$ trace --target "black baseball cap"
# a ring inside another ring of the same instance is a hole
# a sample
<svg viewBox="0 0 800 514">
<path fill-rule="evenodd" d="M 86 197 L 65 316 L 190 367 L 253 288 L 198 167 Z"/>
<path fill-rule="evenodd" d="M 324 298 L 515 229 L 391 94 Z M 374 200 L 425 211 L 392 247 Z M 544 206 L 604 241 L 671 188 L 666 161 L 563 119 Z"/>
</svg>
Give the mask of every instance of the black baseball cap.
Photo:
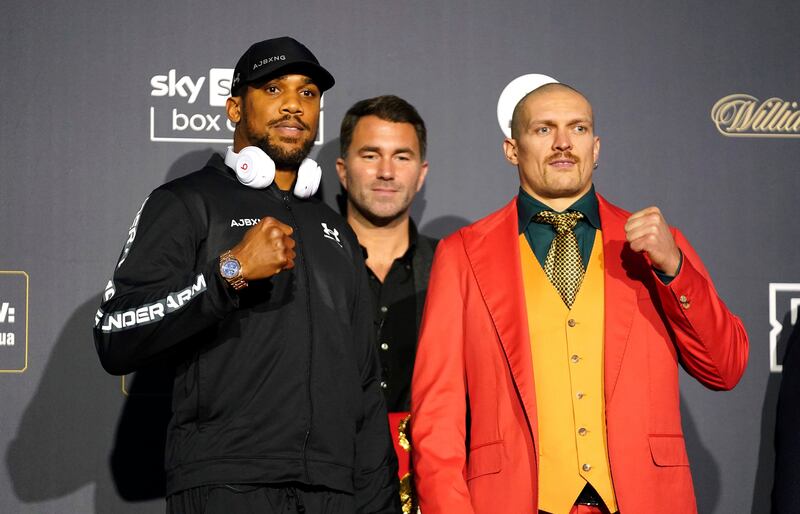
<svg viewBox="0 0 800 514">
<path fill-rule="evenodd" d="M 291 73 L 297 73 L 309 76 L 323 92 L 331 88 L 335 82 L 333 76 L 319 64 L 318 60 L 308 48 L 291 37 L 279 37 L 255 43 L 248 48 L 238 61 L 234 70 L 231 91 L 231 96 L 238 96 L 244 86 L 253 82 Z"/>
</svg>

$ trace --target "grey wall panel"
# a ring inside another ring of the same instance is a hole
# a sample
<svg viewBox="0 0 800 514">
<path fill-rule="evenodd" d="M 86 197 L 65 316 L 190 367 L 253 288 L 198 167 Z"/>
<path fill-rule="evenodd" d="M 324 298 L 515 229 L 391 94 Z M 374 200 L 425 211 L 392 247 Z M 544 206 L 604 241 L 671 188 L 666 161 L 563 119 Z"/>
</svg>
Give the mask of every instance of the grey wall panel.
<svg viewBox="0 0 800 514">
<path fill-rule="evenodd" d="M 4 93 L 0 119 L 0 269 L 28 272 L 28 367 L 24 372 L 0 373 L 4 415 L 0 416 L 0 511 L 26 513 L 101 513 L 160 512 L 158 459 L 145 450 L 157 447 L 165 407 L 158 372 L 128 378 L 138 396 L 124 397 L 119 379 L 106 375 L 97 363 L 90 332 L 93 314 L 133 217 L 149 191 L 165 181 L 196 169 L 225 142 L 164 142 L 151 140 L 151 106 L 156 114 L 161 137 L 225 138 L 225 131 L 172 129 L 172 112 L 205 120 L 224 111 L 208 96 L 212 68 L 230 68 L 251 41 L 291 34 L 310 46 L 338 81 L 325 97 L 322 140 L 314 152 L 324 167 L 323 198 L 333 205 L 339 192 L 333 166 L 338 151 L 337 128 L 345 110 L 358 99 L 385 93 L 399 94 L 416 105 L 428 124 L 431 173 L 413 212 L 424 230 L 441 236 L 500 207 L 516 193 L 516 171 L 503 160 L 495 107 L 501 90 L 514 78 L 531 72 L 546 73 L 583 90 L 594 104 L 602 149 L 596 181 L 600 193 L 633 211 L 654 203 L 688 236 L 702 256 L 730 308 L 741 316 L 751 336 L 751 363 L 740 385 L 731 393 L 711 393 L 682 375 L 682 410 L 701 513 L 767 512 L 772 476 L 772 434 L 779 373 L 770 373 L 770 283 L 800 284 L 798 230 L 793 214 L 800 185 L 800 138 L 733 138 L 722 135 L 709 117 L 718 99 L 735 93 L 800 102 L 800 69 L 796 64 L 800 7 L 796 2 L 553 2 L 510 0 L 499 2 L 242 1 L 234 6 L 207 0 L 168 2 L 18 2 L 4 7 L 0 23 L 0 91 Z M 171 72 L 205 82 L 196 99 L 152 96 L 151 78 Z M 775 294 L 774 304 L 787 333 L 776 336 L 778 359 L 790 329 L 790 299 L 800 296 L 800 285 Z M 13 286 L 0 279 L 0 303 L 14 297 Z M 0 346 L 0 363 L 13 361 L 10 349 Z"/>
</svg>

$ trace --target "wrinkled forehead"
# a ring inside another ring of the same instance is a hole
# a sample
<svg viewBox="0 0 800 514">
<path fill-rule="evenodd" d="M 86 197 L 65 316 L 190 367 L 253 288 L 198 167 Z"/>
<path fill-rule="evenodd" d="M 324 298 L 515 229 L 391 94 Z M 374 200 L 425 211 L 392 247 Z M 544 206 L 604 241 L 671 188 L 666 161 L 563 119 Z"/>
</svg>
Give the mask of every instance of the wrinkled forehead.
<svg viewBox="0 0 800 514">
<path fill-rule="evenodd" d="M 592 121 L 593 117 L 593 112 L 591 104 L 581 93 L 566 87 L 550 87 L 546 89 L 542 88 L 533 92 L 525 99 L 524 110 L 527 121 L 543 120 L 580 119 Z"/>
</svg>

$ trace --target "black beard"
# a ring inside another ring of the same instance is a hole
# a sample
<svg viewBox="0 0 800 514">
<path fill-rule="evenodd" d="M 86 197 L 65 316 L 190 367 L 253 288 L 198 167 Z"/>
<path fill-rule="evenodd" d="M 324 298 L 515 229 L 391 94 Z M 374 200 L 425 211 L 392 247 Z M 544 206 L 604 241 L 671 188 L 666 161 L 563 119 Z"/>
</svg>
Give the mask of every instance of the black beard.
<svg viewBox="0 0 800 514">
<path fill-rule="evenodd" d="M 250 141 L 249 144 L 259 148 L 267 154 L 273 161 L 277 170 L 297 170 L 302 162 L 308 155 L 314 143 L 314 137 L 308 139 L 301 148 L 291 151 L 287 151 L 271 142 L 268 134 L 266 133 L 261 137 Z M 250 132 L 250 127 L 248 121 L 247 110 L 245 109 L 242 113 L 241 119 L 239 123 L 246 127 L 248 132 Z M 273 121 L 273 124 L 281 121 L 290 119 L 292 117 L 288 115 L 280 120 Z M 300 122 L 306 128 L 308 128 L 306 124 Z"/>
<path fill-rule="evenodd" d="M 262 138 L 256 140 L 254 146 L 256 146 L 266 153 L 275 163 L 276 169 L 281 170 L 297 170 L 302 162 L 309 154 L 314 143 L 314 139 L 310 138 L 304 143 L 302 147 L 294 150 L 287 150 L 271 142 L 268 135 L 265 134 Z"/>
</svg>

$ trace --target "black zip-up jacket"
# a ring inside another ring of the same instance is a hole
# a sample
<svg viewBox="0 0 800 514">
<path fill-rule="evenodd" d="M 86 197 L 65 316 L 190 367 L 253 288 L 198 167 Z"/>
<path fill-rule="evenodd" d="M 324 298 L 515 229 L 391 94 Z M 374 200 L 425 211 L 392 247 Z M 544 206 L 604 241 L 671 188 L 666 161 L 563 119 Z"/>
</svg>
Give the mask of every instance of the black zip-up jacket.
<svg viewBox="0 0 800 514">
<path fill-rule="evenodd" d="M 172 418 L 168 430 L 166 459 L 167 494 L 202 485 L 228 483 L 304 483 L 354 494 L 360 512 L 399 512 L 397 467 L 379 380 L 370 293 L 358 240 L 341 217 L 317 199 L 301 200 L 273 185 L 260 191 L 241 185 L 216 153 L 202 170 L 160 186 L 148 197 L 135 219 L 95 320 L 94 339 L 103 367 L 112 374 L 126 374 L 160 359 L 176 361 Z M 237 295 L 218 273 L 219 255 L 239 242 L 246 230 L 268 215 L 294 228 L 295 267 L 264 280 L 254 281 Z"/>
</svg>

